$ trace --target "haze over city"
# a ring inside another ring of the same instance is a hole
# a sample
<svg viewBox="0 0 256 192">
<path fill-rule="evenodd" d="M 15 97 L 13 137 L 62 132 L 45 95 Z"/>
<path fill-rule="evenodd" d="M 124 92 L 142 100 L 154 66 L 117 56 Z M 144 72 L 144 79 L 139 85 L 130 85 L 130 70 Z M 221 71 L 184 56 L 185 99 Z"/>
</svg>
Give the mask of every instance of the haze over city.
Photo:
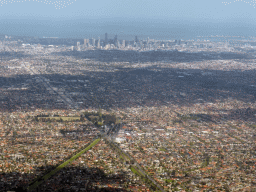
<svg viewBox="0 0 256 192">
<path fill-rule="evenodd" d="M 40 1 L 12 1 L 2 0 L 0 8 L 1 26 L 0 33 L 4 34 L 15 35 L 35 36 L 39 37 L 48 36 L 56 37 L 77 38 L 96 37 L 101 36 L 106 32 L 113 35 L 117 34 L 122 38 L 129 40 L 136 35 L 146 38 L 149 36 L 156 39 L 169 39 L 176 38 L 189 39 L 198 36 L 220 35 L 253 36 L 255 29 L 255 15 L 254 3 L 249 4 L 248 1 L 236 1 L 226 5 L 221 0 L 213 1 L 206 1 L 202 0 L 192 1 L 187 0 L 177 1 L 162 0 L 160 1 L 154 0 L 144 1 L 146 0 L 137 1 L 133 0 L 129 1 L 124 0 L 120 1 L 116 0 L 110 0 L 106 1 L 100 0 L 90 2 L 81 0 L 73 1 L 48 1 L 44 0 Z M 56 9 L 55 4 L 65 4 L 66 8 Z"/>
<path fill-rule="evenodd" d="M 137 191 L 159 191 L 163 192 L 180 191 L 238 191 L 256 191 L 256 122 L 255 118 L 256 114 L 256 45 L 255 0 L 227 1 L 182 0 L 178 1 L 162 0 L 97 0 L 93 1 L 77 0 L 22 0 L 0 0 L 0 191 Z"/>
</svg>

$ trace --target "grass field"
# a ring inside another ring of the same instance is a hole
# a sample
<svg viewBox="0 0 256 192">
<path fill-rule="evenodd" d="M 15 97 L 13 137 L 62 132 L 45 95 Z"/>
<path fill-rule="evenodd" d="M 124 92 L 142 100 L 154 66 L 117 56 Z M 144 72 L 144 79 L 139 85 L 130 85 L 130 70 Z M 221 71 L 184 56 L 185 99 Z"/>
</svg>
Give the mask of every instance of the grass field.
<svg viewBox="0 0 256 192">
<path fill-rule="evenodd" d="M 32 183 L 31 184 L 28 188 L 28 192 L 29 191 L 34 189 L 46 180 L 48 179 L 57 172 L 61 169 L 63 168 L 70 163 L 79 157 L 84 153 L 90 149 L 98 143 L 101 139 L 100 138 L 95 140 L 90 144 L 90 145 L 72 157 L 68 160 L 63 163 L 50 172 L 45 175 L 41 178 L 40 177 L 40 181 L 38 181 L 39 179 L 36 181 Z"/>
<path fill-rule="evenodd" d="M 141 177 L 142 176 L 146 176 L 143 174 L 137 169 L 133 167 L 131 167 L 131 171 L 135 174 Z"/>
</svg>

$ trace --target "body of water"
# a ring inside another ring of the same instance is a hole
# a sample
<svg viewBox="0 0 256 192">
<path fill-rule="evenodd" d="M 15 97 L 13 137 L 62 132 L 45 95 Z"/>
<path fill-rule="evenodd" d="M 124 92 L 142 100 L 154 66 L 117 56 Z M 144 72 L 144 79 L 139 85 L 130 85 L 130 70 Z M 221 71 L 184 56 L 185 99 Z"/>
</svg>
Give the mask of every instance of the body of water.
<svg viewBox="0 0 256 192">
<path fill-rule="evenodd" d="M 185 40 L 194 39 L 200 36 L 214 36 L 218 35 L 231 36 L 255 36 L 256 25 L 251 25 L 247 23 L 233 23 L 193 22 L 178 20 L 168 21 L 160 20 L 130 21 L 110 20 L 106 21 L 102 20 L 90 20 L 74 19 L 72 20 L 61 21 L 39 20 L 0 20 L 0 33 L 7 35 L 18 35 L 42 37 L 76 38 L 92 38 L 99 39 L 97 38 L 105 39 L 105 33 L 108 33 L 108 38 L 110 39 L 117 35 L 119 39 L 133 40 L 137 35 L 139 39 L 147 39 L 148 37 L 151 39 L 166 40 L 183 39 Z"/>
</svg>

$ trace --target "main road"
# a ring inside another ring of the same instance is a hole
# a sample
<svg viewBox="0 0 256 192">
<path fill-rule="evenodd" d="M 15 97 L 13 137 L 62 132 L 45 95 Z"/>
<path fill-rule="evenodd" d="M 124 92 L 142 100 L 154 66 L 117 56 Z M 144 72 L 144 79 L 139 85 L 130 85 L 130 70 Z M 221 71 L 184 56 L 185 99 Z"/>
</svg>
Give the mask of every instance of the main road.
<svg viewBox="0 0 256 192">
<path fill-rule="evenodd" d="M 106 136 L 103 137 L 103 138 L 110 147 L 111 147 L 115 152 L 117 148 L 121 153 L 126 155 L 133 163 L 132 165 L 138 169 L 141 173 L 155 185 L 158 189 L 159 190 L 163 192 L 165 192 L 162 186 L 157 183 L 153 178 L 149 176 L 137 162 L 136 160 L 127 153 L 122 150 L 124 149 L 122 149 Z M 116 149 L 113 148 L 114 145 Z"/>
<path fill-rule="evenodd" d="M 64 101 L 65 103 L 68 107 L 68 108 L 73 109 L 78 109 L 78 107 L 77 103 L 74 103 L 70 97 L 69 99 L 69 96 L 65 94 L 64 93 L 64 92 L 61 93 L 53 89 L 53 88 L 50 84 L 45 77 L 43 77 L 41 73 L 33 67 L 29 67 L 31 66 L 28 64 L 24 64 L 25 69 L 32 75 L 37 75 L 37 76 L 41 81 L 46 89 L 48 88 L 49 89 L 57 95 L 58 95 L 60 99 L 62 99 L 63 103 Z"/>
</svg>

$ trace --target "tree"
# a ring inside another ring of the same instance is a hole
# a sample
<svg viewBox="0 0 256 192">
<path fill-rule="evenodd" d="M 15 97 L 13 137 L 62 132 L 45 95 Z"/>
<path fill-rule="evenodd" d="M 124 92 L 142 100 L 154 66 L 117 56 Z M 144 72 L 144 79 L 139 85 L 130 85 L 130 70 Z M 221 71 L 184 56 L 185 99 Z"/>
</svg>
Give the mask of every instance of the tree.
<svg viewBox="0 0 256 192">
<path fill-rule="evenodd" d="M 173 170 L 171 174 L 171 175 L 175 177 L 176 173 L 176 170 Z"/>
<path fill-rule="evenodd" d="M 105 118 L 105 124 L 108 124 L 109 125 L 113 123 L 114 124 L 116 124 L 117 119 L 115 115 L 113 114 L 109 115 L 106 115 Z"/>
</svg>

